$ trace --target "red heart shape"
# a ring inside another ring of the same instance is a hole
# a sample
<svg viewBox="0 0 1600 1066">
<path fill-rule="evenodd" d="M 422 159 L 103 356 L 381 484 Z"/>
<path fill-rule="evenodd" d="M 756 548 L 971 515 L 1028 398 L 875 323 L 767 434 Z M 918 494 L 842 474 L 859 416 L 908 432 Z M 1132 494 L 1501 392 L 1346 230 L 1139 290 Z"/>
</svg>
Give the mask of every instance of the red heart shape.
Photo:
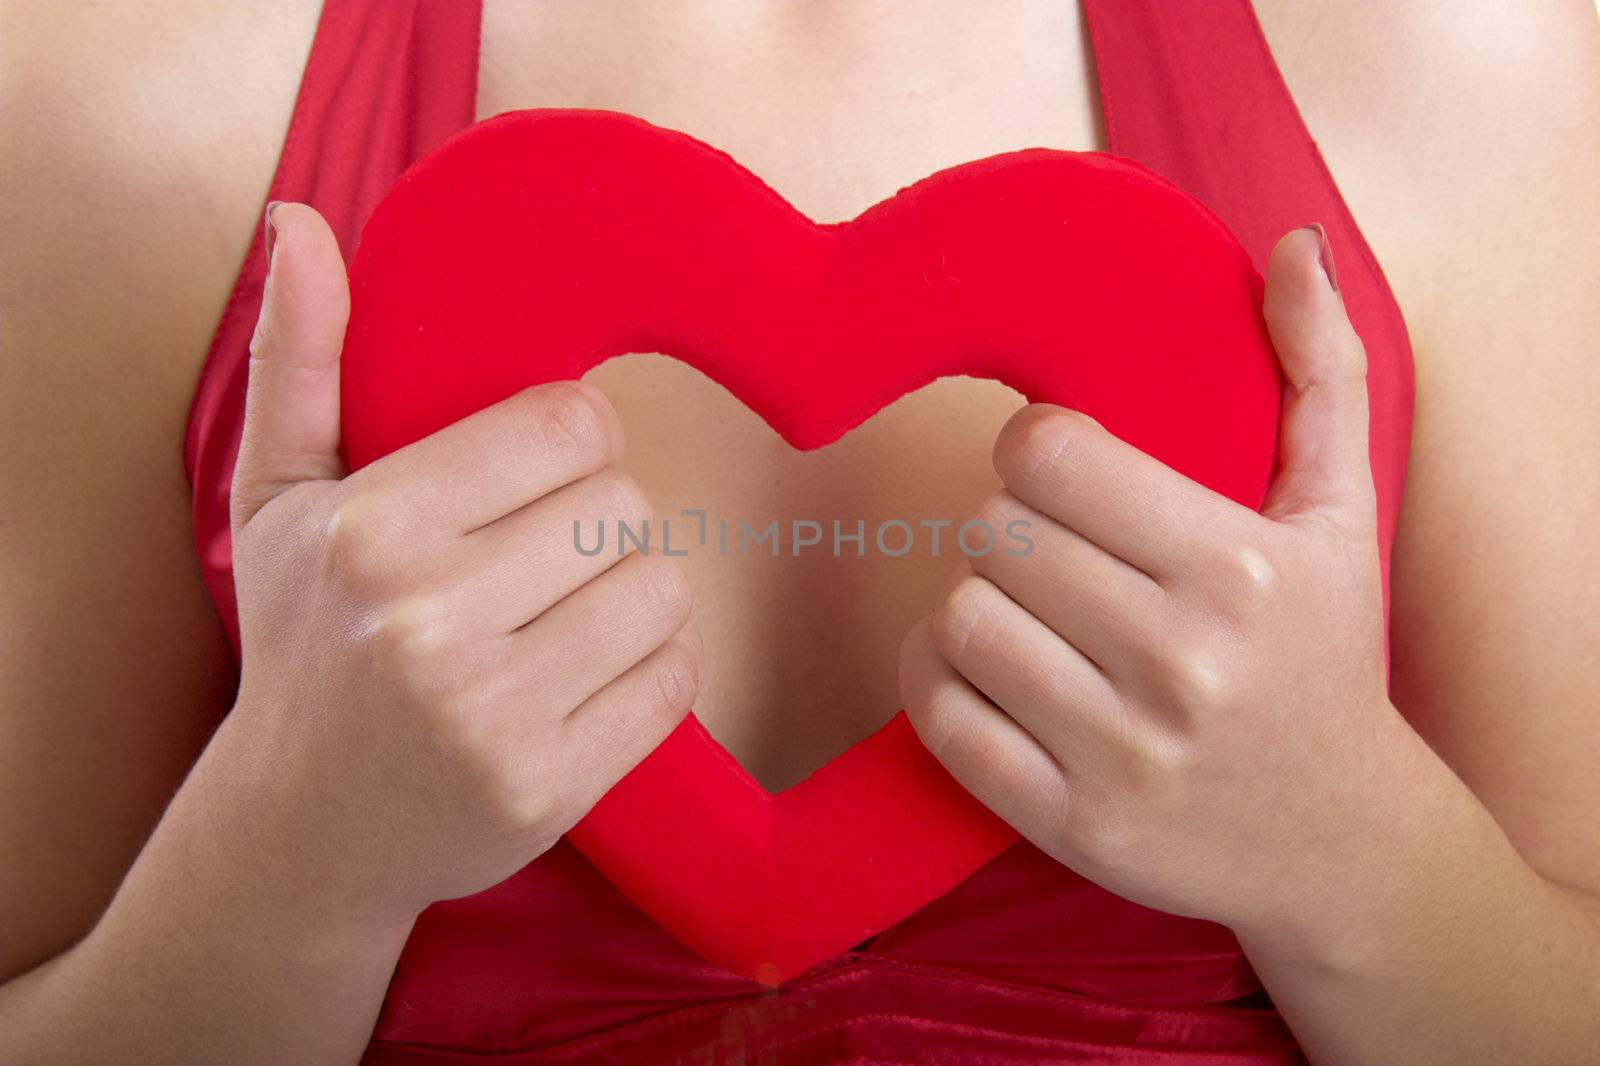
<svg viewBox="0 0 1600 1066">
<path fill-rule="evenodd" d="M 344 447 L 354 469 L 536 382 L 577 377 L 614 354 L 657 351 L 679 357 L 728 389 L 800 450 L 828 444 L 899 396 L 949 374 L 996 378 L 1034 399 L 1091 413 L 1111 432 L 1233 500 L 1258 508 L 1273 467 L 1281 379 L 1260 313 L 1262 280 L 1236 239 L 1201 203 L 1136 163 L 1109 155 L 1030 148 L 937 172 L 844 223 L 815 224 L 722 151 L 628 115 L 594 110 L 534 110 L 504 114 L 464 130 L 408 169 L 369 219 L 351 269 L 352 307 L 343 364 Z M 569 838 L 640 908 L 707 959 L 768 984 L 791 976 L 904 918 L 951 888 L 1015 840 L 1015 833 L 966 793 L 922 747 L 902 710 L 878 732 L 781 794 L 770 795 L 691 716 L 573 829 Z"/>
</svg>

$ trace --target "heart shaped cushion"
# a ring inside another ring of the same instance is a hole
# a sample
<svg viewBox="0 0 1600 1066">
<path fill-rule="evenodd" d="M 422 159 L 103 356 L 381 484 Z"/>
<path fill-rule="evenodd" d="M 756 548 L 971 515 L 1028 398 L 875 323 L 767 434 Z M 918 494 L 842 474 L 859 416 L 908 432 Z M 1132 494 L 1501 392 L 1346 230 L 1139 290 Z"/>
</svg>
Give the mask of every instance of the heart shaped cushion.
<svg viewBox="0 0 1600 1066">
<path fill-rule="evenodd" d="M 1029 148 L 936 172 L 844 223 L 816 224 L 722 151 L 631 116 L 607 111 L 548 109 L 506 113 L 463 130 L 403 173 L 365 226 L 351 270 L 351 314 L 343 360 L 344 450 L 353 470 L 533 383 L 577 377 L 614 354 L 657 351 L 682 359 L 724 386 L 799 450 L 827 445 L 896 398 L 948 374 L 996 378 L 1034 400 L 1073 406 L 1178 471 L 1242 503 L 1259 508 L 1272 469 L 1281 379 L 1260 312 L 1262 281 L 1240 244 L 1201 203 L 1136 163 L 1110 155 Z M 569 833 L 570 840 L 635 904 L 707 960 L 773 985 L 897 922 L 950 889 L 1017 839 L 1014 832 L 968 795 L 922 747 L 903 712 L 792 788 L 770 795 L 691 715 Z"/>
</svg>

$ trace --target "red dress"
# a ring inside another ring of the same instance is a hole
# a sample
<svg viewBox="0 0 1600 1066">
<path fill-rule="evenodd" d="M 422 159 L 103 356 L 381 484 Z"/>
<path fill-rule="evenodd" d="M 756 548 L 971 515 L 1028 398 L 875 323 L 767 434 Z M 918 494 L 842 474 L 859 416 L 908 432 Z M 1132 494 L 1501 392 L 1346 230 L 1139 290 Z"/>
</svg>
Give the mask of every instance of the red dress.
<svg viewBox="0 0 1600 1066">
<path fill-rule="evenodd" d="M 752 1064 L 975 1064 L 1070 1063 L 1259 1066 L 1305 1061 L 1227 928 L 1140 907 L 1103 890 L 1023 842 L 1015 844 L 940 899 L 847 952 L 770 990 L 699 958 L 633 906 L 565 840 L 507 881 L 475 897 L 434 905 L 421 916 L 399 962 L 365 1062 L 374 1066 L 483 1063 Z M 1377 491 L 1387 630 L 1389 561 L 1410 436 L 1413 362 L 1399 307 L 1287 93 L 1247 0 L 1085 0 L 1110 151 L 1138 160 L 1196 195 L 1229 225 L 1262 270 L 1275 239 L 1298 224 L 1322 221 L 1339 256 L 1341 291 L 1368 352 L 1372 467 Z M 470 0 L 326 0 L 269 198 L 308 202 L 324 213 L 348 259 L 368 213 L 406 164 L 474 118 L 480 5 Z M 227 499 L 242 420 L 248 342 L 259 307 L 265 264 L 260 233 L 249 250 L 202 372 L 185 440 L 197 543 L 213 599 L 237 646 Z"/>
</svg>

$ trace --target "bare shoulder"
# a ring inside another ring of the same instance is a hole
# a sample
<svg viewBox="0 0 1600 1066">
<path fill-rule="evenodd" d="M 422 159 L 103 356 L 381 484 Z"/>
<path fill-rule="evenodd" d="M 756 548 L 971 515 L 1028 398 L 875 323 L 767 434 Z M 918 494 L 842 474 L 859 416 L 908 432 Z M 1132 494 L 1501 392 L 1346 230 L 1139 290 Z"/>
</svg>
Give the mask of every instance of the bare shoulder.
<svg viewBox="0 0 1600 1066">
<path fill-rule="evenodd" d="M 313 27 L 316 4 L 215 4 L 194 0 L 101 5 L 80 0 L 0 0 L 0 500 L 0 571 L 7 575 L 0 603 L 0 914 L 0 981 L 58 951 L 79 936 L 112 891 L 231 696 L 226 643 L 201 583 L 192 545 L 180 441 L 194 382 L 264 197 Z"/>
<path fill-rule="evenodd" d="M 1498 260 L 1514 245 L 1533 246 L 1552 229 L 1566 234 L 1577 219 L 1559 217 L 1565 209 L 1593 204 L 1600 153 L 1600 19 L 1591 0 L 1539 0 L 1511 5 L 1488 0 L 1410 0 L 1385 5 L 1344 0 L 1257 0 L 1257 13 L 1297 103 L 1393 283 L 1424 355 L 1439 313 L 1457 321 L 1463 277 L 1440 276 L 1440 255 L 1464 252 L 1463 265 Z"/>
<path fill-rule="evenodd" d="M 216 5 L 197 0 L 163 0 L 135 5 L 108 5 L 79 0 L 0 0 L 0 136 L 5 150 L 0 162 L 7 255 L 27 254 L 29 265 L 22 292 L 7 292 L 10 312 L 72 309 L 77 301 L 118 302 L 138 321 L 184 308 L 191 340 L 214 319 L 241 258 L 255 208 L 241 206 L 264 196 L 285 128 L 318 6 L 312 2 Z M 114 285 L 74 285 L 85 262 Z M 139 314 L 137 304 L 160 314 Z"/>
<path fill-rule="evenodd" d="M 1600 718 L 1600 676 L 1592 667 L 1600 637 L 1600 557 L 1591 538 L 1600 512 L 1600 264 L 1600 19 L 1591 0 L 1461 0 L 1376 4 L 1272 0 L 1257 9 L 1295 96 L 1400 300 L 1417 354 L 1417 391 L 1413 447 L 1392 575 L 1395 703 L 1492 809 L 1526 856 L 1549 876 L 1600 892 Z"/>
</svg>

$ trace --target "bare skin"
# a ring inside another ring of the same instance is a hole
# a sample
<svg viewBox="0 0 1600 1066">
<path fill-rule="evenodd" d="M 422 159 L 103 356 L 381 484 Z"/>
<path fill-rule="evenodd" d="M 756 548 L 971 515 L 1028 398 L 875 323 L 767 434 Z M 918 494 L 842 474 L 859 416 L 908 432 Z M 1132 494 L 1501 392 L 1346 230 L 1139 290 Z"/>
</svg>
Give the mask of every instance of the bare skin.
<svg viewBox="0 0 1600 1066">
<path fill-rule="evenodd" d="M 277 1061 L 353 1061 L 362 1034 L 339 1020 L 371 1018 L 405 929 L 404 908 L 353 917 L 337 902 L 305 915 L 276 897 L 192 887 L 222 826 L 181 815 L 226 792 L 226 775 L 196 771 L 124 889 L 117 887 L 201 750 L 233 700 L 227 650 L 193 560 L 178 443 L 196 372 L 264 197 L 317 11 L 310 1 L 257 9 L 173 0 L 136 7 L 0 3 L 0 344 L 0 479 L 7 591 L 0 599 L 0 977 L 25 975 L 0 989 L 0 1050 L 24 1062 L 39 1039 L 60 1063 L 104 1059 L 82 1012 L 114 1006 L 120 1034 L 139 1033 L 149 1062 L 248 1061 L 235 1045 Z M 1286 80 L 1398 294 L 1418 353 L 1417 427 L 1394 570 L 1394 705 L 1438 759 L 1411 759 L 1408 796 L 1440 797 L 1437 827 L 1466 832 L 1477 867 L 1438 866 L 1379 902 L 1371 929 L 1414 927 L 1402 899 L 1458 894 L 1457 907 L 1431 909 L 1434 935 L 1403 944 L 1351 977 L 1316 935 L 1247 937 L 1253 960 L 1318 1063 L 1371 1061 L 1343 1038 L 1357 1017 L 1403 1061 L 1505 1061 L 1506 1017 L 1543 1018 L 1549 985 L 1592 990 L 1600 967 L 1600 795 L 1593 595 L 1600 563 L 1585 539 L 1600 511 L 1597 351 L 1600 229 L 1591 194 L 1600 178 L 1600 33 L 1587 3 L 1366 5 L 1272 2 L 1257 8 Z M 935 5 L 913 23 L 890 6 L 809 5 L 752 16 L 747 5 L 487 5 L 480 114 L 539 104 L 626 109 L 725 146 L 814 218 L 844 218 L 932 169 L 1010 147 L 1100 148 L 1082 35 L 1065 4 Z M 721 585 L 691 571 L 697 617 L 739 620 L 708 627 L 703 718 L 769 788 L 788 783 L 879 724 L 898 703 L 892 647 L 934 599 L 949 568 L 928 567 L 860 616 L 860 654 L 829 661 L 827 679 L 857 697 L 829 719 L 771 701 L 765 664 L 814 642 L 823 607 L 785 632 L 764 624 L 762 575 Z M 870 478 L 931 433 L 971 440 L 961 470 L 942 502 L 958 514 L 997 486 L 988 451 L 1016 398 L 994 390 L 978 398 L 912 397 L 831 457 L 819 512 L 868 497 L 915 512 L 919 478 Z M 686 498 L 732 513 L 754 509 L 738 486 L 817 477 L 787 460 L 718 488 L 675 478 L 707 441 L 668 435 L 671 410 L 725 410 L 692 376 L 624 361 L 598 372 L 634 442 L 655 441 L 655 463 L 620 459 L 663 510 Z M 304 1038 L 293 1001 L 212 1002 L 213 1027 L 172 1027 L 165 1001 L 107 977 L 129 958 L 169 967 L 167 991 L 217 986 L 217 974 L 273 990 L 282 972 L 316 975 L 284 991 L 330 1006 L 328 1031 Z M 1484 973 L 1488 957 L 1545 980 L 1498 983 L 1506 1015 L 1481 1012 L 1471 983 L 1428 982 L 1439 969 Z M 1510 1035 L 1525 1062 L 1593 1058 L 1570 1030 L 1536 1025 Z M 147 947 L 178 919 L 163 884 L 188 884 L 185 907 L 215 916 L 169 957 Z M 767 456 L 760 426 L 720 420 L 748 455 Z M 266 923 L 285 932 L 267 945 L 227 934 Z M 1500 851 L 1473 811 L 1487 811 L 1515 852 Z M 598 767 L 565 800 L 604 786 Z M 1430 1025 L 1402 1024 L 1430 1002 Z"/>
</svg>

